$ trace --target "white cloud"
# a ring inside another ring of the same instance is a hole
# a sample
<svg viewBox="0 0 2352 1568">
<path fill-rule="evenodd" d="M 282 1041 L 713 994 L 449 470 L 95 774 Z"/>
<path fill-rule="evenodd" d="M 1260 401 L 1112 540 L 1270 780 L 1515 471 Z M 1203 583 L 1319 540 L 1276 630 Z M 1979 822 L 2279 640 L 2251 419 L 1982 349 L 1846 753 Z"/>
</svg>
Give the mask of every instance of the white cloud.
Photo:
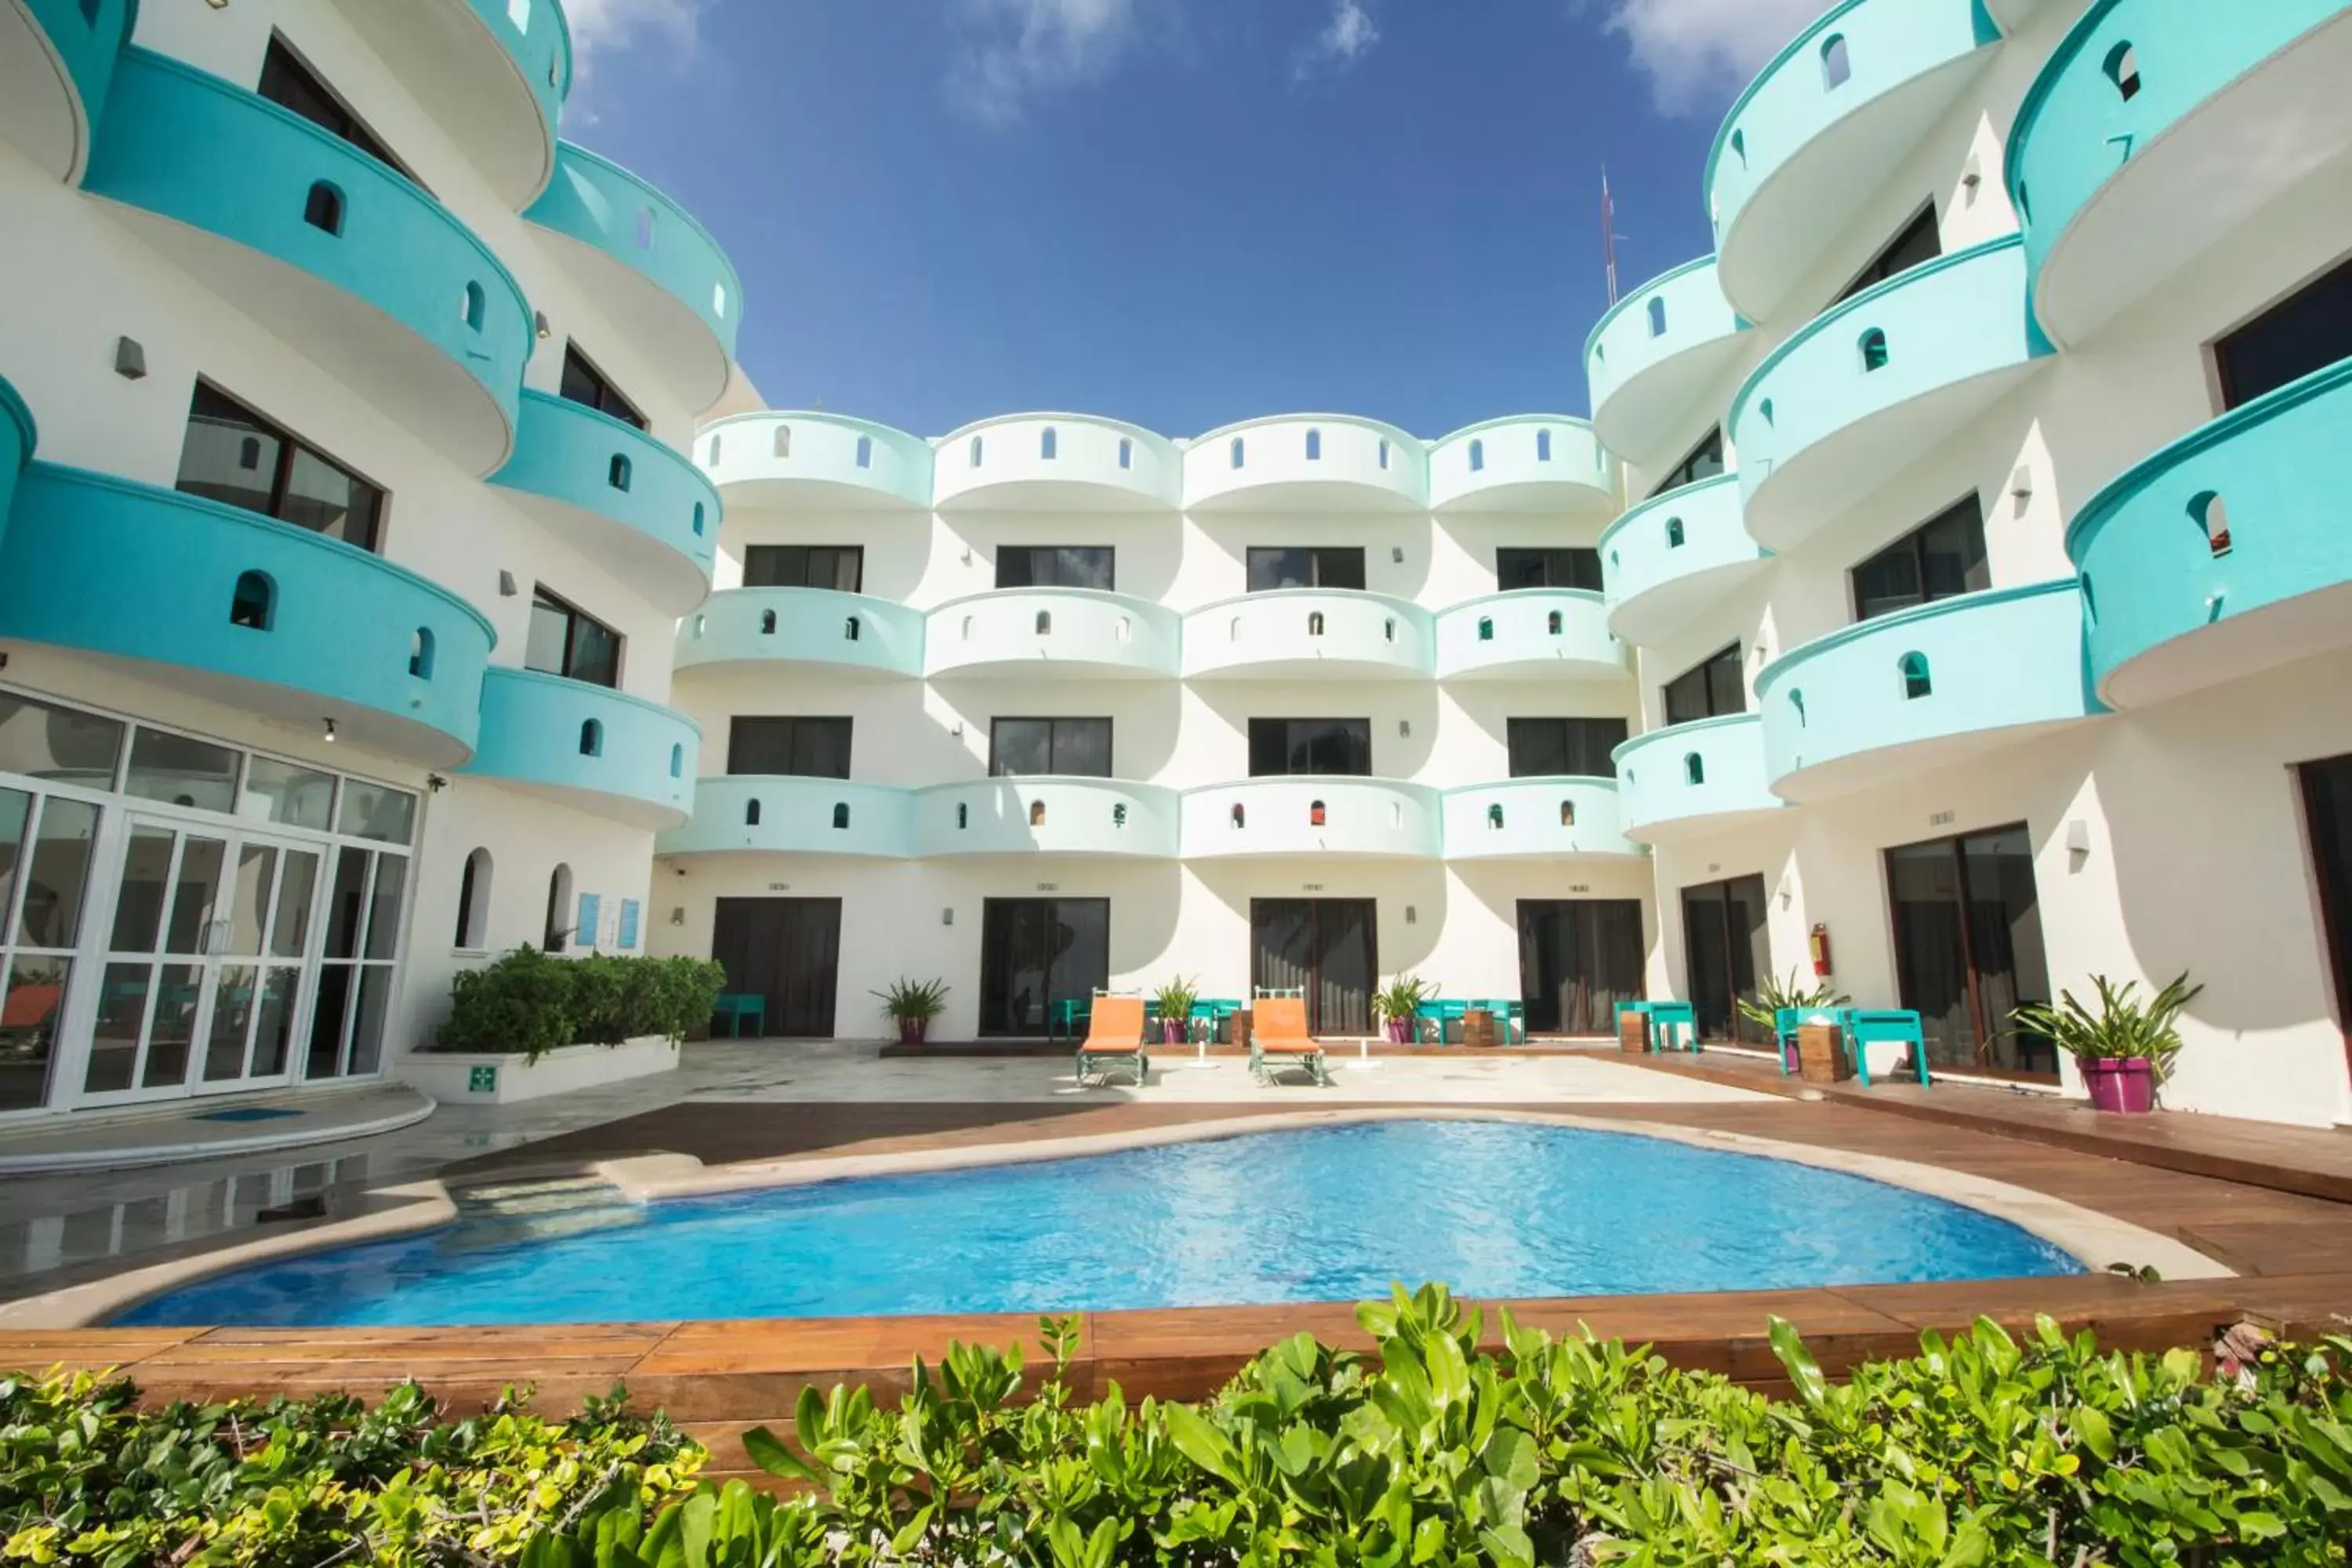
<svg viewBox="0 0 2352 1568">
<path fill-rule="evenodd" d="M 1136 30 L 1136 0 L 960 0 L 961 39 L 947 84 L 951 103 L 983 124 L 1004 125 L 1021 121 L 1037 95 L 1098 80 L 1132 43 Z"/>
<path fill-rule="evenodd" d="M 1825 0 L 1601 0 L 1608 9 L 1604 26 L 1625 39 L 1636 65 L 1650 78 L 1655 100 L 1665 110 L 1680 113 L 1706 109 L 1737 91 L 1792 37 L 1819 16 Z"/>
<path fill-rule="evenodd" d="M 574 90 L 566 106 L 592 123 L 596 116 L 579 100 L 579 89 L 590 80 L 596 62 L 605 55 L 651 41 L 661 45 L 680 59 L 692 56 L 696 44 L 698 17 L 712 0 L 565 0 L 564 11 L 572 39 Z"/>
<path fill-rule="evenodd" d="M 1302 81 L 1324 72 L 1342 72 L 1355 64 L 1380 41 L 1381 33 L 1364 0 L 1334 0 L 1333 12 L 1328 23 L 1300 51 L 1294 64 L 1294 81 Z"/>
</svg>

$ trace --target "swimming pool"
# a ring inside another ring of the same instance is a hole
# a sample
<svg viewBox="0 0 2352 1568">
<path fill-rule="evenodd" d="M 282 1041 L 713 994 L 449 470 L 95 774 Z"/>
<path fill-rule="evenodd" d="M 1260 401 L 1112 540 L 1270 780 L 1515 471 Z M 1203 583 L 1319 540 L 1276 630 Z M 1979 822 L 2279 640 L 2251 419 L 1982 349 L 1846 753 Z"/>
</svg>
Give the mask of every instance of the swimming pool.
<svg viewBox="0 0 2352 1568">
<path fill-rule="evenodd" d="M 653 1203 L 635 1225 L 555 1238 L 488 1247 L 463 1224 L 415 1237 L 305 1256 L 213 1279 L 150 1300 L 114 1320 L 120 1324 L 436 1325 L 1097 1310 L 1351 1300 L 1385 1295 L 1391 1281 L 1442 1280 L 1465 1295 L 1496 1297 L 1688 1291 L 2083 1273 L 2075 1258 L 2011 1223 L 1960 1205 L 1841 1172 L 1636 1135 L 1516 1121 L 1390 1121 L 1245 1135 L 1086 1157 Z"/>
</svg>

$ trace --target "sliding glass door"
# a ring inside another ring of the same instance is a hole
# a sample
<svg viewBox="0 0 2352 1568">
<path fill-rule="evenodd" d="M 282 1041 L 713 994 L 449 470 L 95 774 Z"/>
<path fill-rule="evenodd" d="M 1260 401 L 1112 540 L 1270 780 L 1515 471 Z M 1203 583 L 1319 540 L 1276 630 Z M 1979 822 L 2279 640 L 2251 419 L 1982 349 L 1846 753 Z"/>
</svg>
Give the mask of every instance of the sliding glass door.
<svg viewBox="0 0 2352 1568">
<path fill-rule="evenodd" d="M 1606 1034 L 1613 1030 L 1616 1003 L 1639 999 L 1643 992 L 1643 951 L 1641 902 L 1633 900 L 1519 900 L 1517 906 L 1520 944 L 1521 993 L 1529 1033 Z"/>
<path fill-rule="evenodd" d="M 1371 1032 L 1370 998 L 1378 972 L 1375 900 L 1319 899 L 1272 900 L 1251 900 L 1253 942 L 1252 990 L 1295 990 L 1305 993 L 1310 1034 L 1364 1037 Z"/>
<path fill-rule="evenodd" d="M 765 1002 L 763 1035 L 803 1038 L 829 1038 L 835 1034 L 842 905 L 840 899 L 780 898 L 720 898 L 716 901 L 711 955 L 724 968 L 728 993 L 761 995 Z"/>
<path fill-rule="evenodd" d="M 1761 875 L 1748 876 L 1685 888 L 1682 890 L 1689 1000 L 1693 1003 L 1701 1037 L 1767 1043 L 1767 1034 L 1738 1013 L 1738 1002 L 1757 999 L 1759 977 L 1770 973 L 1770 957 L 1766 923 L 1766 889 Z"/>
<path fill-rule="evenodd" d="M 1045 1036 L 1055 1003 L 1087 999 L 1108 985 L 1108 938 L 1109 900 L 1097 899 L 984 900 L 979 1031 L 985 1036 Z"/>
<path fill-rule="evenodd" d="M 1895 847 L 1885 852 L 1901 1005 L 1920 1013 L 1931 1067 L 2032 1078 L 2053 1078 L 2058 1070 L 2055 1051 L 2047 1040 L 2012 1033 L 2010 1016 L 2020 1004 L 2047 1002 L 2051 995 L 2029 834 L 2022 824 L 1976 834 Z"/>
<path fill-rule="evenodd" d="M 2297 771 L 2302 784 L 2310 847 L 2318 890 L 2330 976 L 2334 988 L 2339 1030 L 2352 1016 L 2352 754 L 2301 765 Z M 2347 1031 L 2347 1056 L 2352 1058 L 2352 1031 Z"/>
</svg>

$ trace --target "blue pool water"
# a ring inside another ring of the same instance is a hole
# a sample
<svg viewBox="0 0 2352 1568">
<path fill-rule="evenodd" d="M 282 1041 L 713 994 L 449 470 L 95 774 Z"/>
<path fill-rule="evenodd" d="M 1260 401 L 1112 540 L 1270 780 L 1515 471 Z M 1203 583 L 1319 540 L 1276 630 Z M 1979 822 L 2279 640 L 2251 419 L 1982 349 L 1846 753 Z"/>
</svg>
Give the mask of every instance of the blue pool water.
<svg viewBox="0 0 2352 1568">
<path fill-rule="evenodd" d="M 634 1225 L 558 1238 L 488 1244 L 466 1223 L 418 1237 L 308 1256 L 217 1278 L 149 1301 L 116 1321 L 124 1324 L 426 1325 L 1090 1310 L 1349 1300 L 1385 1295 L 1391 1281 L 1439 1280 L 1478 1297 L 1659 1292 L 2082 1273 L 2072 1257 L 2009 1223 L 1934 1198 L 1840 1173 L 1627 1134 L 1504 1122 L 1428 1120 L 1278 1131 L 1084 1158 L 655 1204 Z"/>
</svg>

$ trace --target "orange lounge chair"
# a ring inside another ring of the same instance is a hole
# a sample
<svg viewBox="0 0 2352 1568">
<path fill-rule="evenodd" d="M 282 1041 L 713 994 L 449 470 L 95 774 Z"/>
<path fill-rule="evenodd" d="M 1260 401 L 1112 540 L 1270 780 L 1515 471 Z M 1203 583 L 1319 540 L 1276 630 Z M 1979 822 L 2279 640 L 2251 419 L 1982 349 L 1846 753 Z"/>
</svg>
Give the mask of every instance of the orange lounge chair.
<svg viewBox="0 0 2352 1568">
<path fill-rule="evenodd" d="M 1305 1067 L 1316 1085 L 1328 1087 L 1331 1081 L 1322 1047 L 1308 1036 L 1305 1000 L 1300 997 L 1261 997 L 1255 1003 L 1250 1057 L 1252 1076 L 1262 1083 L 1269 1083 L 1284 1064 L 1295 1062 Z"/>
<path fill-rule="evenodd" d="M 1082 1085 L 1090 1072 L 1108 1083 L 1111 1068 L 1116 1066 L 1130 1073 L 1135 1085 L 1141 1087 L 1150 1066 L 1142 1046 L 1146 1003 L 1142 997 L 1097 996 L 1093 1000 L 1088 1035 L 1076 1052 L 1076 1077 Z"/>
</svg>

